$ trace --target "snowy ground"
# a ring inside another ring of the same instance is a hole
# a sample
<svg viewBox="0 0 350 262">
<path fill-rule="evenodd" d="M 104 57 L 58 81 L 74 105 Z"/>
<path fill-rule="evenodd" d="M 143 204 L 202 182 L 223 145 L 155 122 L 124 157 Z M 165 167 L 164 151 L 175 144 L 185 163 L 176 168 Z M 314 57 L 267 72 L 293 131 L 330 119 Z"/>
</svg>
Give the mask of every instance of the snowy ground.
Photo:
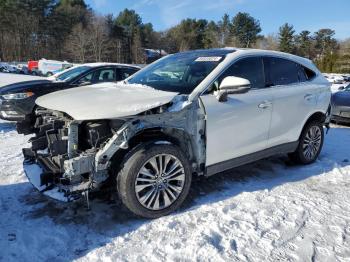
<svg viewBox="0 0 350 262">
<path fill-rule="evenodd" d="M 333 128 L 327 136 L 325 146 L 318 162 L 310 166 L 302 167 L 287 165 L 285 157 L 277 157 L 262 161 L 206 179 L 194 182 L 189 200 L 179 212 L 156 220 L 138 219 L 128 213 L 121 205 L 100 200 L 93 201 L 91 212 L 78 205 L 71 206 L 50 200 L 36 192 L 28 182 L 22 171 L 21 147 L 25 146 L 28 138 L 16 133 L 13 124 L 0 121 L 0 261 L 69 261 L 73 260 L 88 261 L 188 261 L 192 260 L 207 261 L 350 261 L 350 129 L 340 126 Z"/>
</svg>

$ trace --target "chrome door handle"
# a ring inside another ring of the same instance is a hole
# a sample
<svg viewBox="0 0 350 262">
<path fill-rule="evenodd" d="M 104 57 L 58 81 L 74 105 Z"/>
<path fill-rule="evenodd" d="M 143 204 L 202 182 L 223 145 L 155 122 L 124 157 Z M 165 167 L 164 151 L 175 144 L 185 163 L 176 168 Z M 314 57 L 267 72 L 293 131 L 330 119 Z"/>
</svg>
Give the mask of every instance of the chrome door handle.
<svg viewBox="0 0 350 262">
<path fill-rule="evenodd" d="M 261 103 L 258 105 L 259 108 L 264 109 L 268 108 L 272 106 L 272 102 L 269 101 L 265 101 Z"/>
</svg>

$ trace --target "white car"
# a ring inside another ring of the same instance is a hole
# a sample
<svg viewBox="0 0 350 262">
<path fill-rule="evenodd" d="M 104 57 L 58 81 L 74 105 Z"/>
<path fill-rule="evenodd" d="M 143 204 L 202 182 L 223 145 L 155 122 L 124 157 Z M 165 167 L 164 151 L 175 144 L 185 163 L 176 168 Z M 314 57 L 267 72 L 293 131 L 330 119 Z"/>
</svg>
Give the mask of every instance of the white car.
<svg viewBox="0 0 350 262">
<path fill-rule="evenodd" d="M 168 214 L 178 208 L 187 196 L 193 176 L 210 176 L 241 165 L 277 154 L 286 153 L 297 163 L 306 164 L 314 163 L 320 153 L 324 139 L 323 126 L 329 122 L 330 101 L 331 95 L 329 83 L 311 61 L 285 53 L 257 50 L 227 48 L 192 51 L 170 55 L 148 66 L 126 80 L 115 84 L 101 84 L 95 88 L 80 87 L 43 96 L 36 101 L 41 109 L 37 112 L 40 124 L 35 137 L 31 139 L 32 147 L 23 150 L 25 158 L 24 169 L 31 183 L 47 196 L 66 201 L 72 201 L 84 195 L 88 201 L 89 193 L 109 189 L 118 193 L 120 199 L 129 210 L 140 216 L 154 218 Z"/>
<path fill-rule="evenodd" d="M 66 61 L 63 62 L 59 61 L 42 59 L 38 61 L 38 69 L 41 75 L 46 76 L 51 76 L 64 70 L 73 66 L 73 64 L 69 63 Z"/>
</svg>

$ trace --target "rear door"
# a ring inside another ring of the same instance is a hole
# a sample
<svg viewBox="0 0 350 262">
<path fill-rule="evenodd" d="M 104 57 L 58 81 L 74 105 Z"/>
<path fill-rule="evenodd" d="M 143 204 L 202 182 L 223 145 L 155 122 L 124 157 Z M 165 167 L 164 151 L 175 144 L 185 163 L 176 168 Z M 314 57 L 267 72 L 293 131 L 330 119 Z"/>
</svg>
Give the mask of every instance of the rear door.
<svg viewBox="0 0 350 262">
<path fill-rule="evenodd" d="M 314 110 L 317 102 L 318 88 L 308 80 L 302 65 L 287 59 L 276 57 L 264 57 L 264 61 L 266 78 L 268 88 L 272 90 L 273 98 L 273 106 L 271 123 L 268 146 L 271 147 L 291 142 L 294 142 L 298 140 L 301 130 L 305 120 Z"/>
<path fill-rule="evenodd" d="M 263 150 L 267 148 L 268 133 L 272 110 L 272 95 L 270 91 L 265 89 L 265 83 L 263 65 L 263 61 L 261 57 L 250 57 L 243 58 L 236 62 L 224 72 L 214 84 L 214 89 L 219 86 L 224 77 L 231 76 L 241 77 L 247 79 L 251 82 L 251 90 L 244 94 L 236 94 L 228 95 L 227 102 L 219 102 L 215 95 L 211 93 L 200 96 L 206 111 L 207 121 L 207 166 Z"/>
</svg>

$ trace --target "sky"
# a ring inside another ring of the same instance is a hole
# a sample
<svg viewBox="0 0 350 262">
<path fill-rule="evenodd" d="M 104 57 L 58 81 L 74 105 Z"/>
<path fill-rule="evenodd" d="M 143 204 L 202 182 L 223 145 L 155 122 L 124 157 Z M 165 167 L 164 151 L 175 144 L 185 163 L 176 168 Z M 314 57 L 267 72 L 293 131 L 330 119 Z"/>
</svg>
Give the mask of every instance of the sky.
<svg viewBox="0 0 350 262">
<path fill-rule="evenodd" d="M 350 0 L 86 0 L 90 7 L 101 14 L 114 14 L 116 17 L 120 12 L 126 8 L 133 9 L 141 16 L 144 23 L 152 23 L 155 30 L 165 30 L 178 23 L 183 19 L 188 18 L 202 18 L 215 21 L 219 21 L 226 12 L 232 17 L 238 12 L 246 12 L 259 20 L 264 34 L 277 33 L 280 26 L 287 22 L 293 25 L 296 31 L 308 30 L 312 32 L 322 28 L 330 28 L 336 31 L 336 38 L 341 39 L 350 38 Z"/>
</svg>

